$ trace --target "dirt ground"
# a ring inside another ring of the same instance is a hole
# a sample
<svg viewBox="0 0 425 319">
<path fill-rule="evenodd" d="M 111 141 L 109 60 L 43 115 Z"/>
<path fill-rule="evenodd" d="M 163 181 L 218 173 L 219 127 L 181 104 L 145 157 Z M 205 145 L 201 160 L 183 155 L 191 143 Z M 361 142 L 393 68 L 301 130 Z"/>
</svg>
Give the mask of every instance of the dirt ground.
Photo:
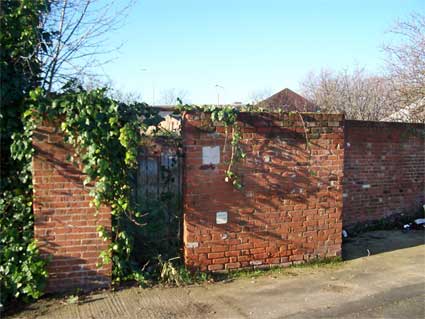
<svg viewBox="0 0 425 319">
<path fill-rule="evenodd" d="M 11 318 L 49 318 L 53 319 L 70 318 L 152 318 L 156 319 L 169 318 L 425 318 L 425 245 L 424 231 L 412 231 L 405 233 L 398 231 L 373 231 L 348 240 L 343 247 L 345 261 L 341 264 L 319 267 L 290 268 L 280 273 L 272 272 L 256 277 L 247 276 L 231 281 L 180 288 L 154 288 L 148 289 L 130 288 L 115 292 L 102 292 L 91 295 L 75 303 L 58 298 L 43 299 L 12 315 Z"/>
</svg>

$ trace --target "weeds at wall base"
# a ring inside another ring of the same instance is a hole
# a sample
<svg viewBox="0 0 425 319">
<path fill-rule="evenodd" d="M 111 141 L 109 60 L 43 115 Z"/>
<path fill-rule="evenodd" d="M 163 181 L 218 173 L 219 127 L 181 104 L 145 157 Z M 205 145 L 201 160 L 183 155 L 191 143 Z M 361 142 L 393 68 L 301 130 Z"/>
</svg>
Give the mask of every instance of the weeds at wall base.
<svg viewBox="0 0 425 319">
<path fill-rule="evenodd" d="M 348 233 L 348 237 L 354 237 L 358 235 L 366 232 L 382 230 L 403 230 L 403 226 L 406 224 L 412 223 L 415 219 L 424 217 L 423 209 L 420 209 L 415 212 L 409 212 L 394 214 L 385 218 L 377 220 L 371 221 L 366 222 L 368 223 L 359 223 L 345 227 Z"/>
<path fill-rule="evenodd" d="M 309 261 L 301 263 L 293 264 L 289 266 L 272 266 L 265 268 L 250 268 L 238 270 L 216 273 L 211 274 L 213 280 L 217 282 L 222 281 L 227 281 L 242 278 L 255 278 L 263 276 L 280 275 L 287 275 L 294 276 L 298 275 L 293 270 L 302 269 L 307 269 L 330 268 L 342 266 L 343 262 L 342 258 L 338 256 L 339 257 L 329 257 L 321 259 L 316 259 Z"/>
</svg>

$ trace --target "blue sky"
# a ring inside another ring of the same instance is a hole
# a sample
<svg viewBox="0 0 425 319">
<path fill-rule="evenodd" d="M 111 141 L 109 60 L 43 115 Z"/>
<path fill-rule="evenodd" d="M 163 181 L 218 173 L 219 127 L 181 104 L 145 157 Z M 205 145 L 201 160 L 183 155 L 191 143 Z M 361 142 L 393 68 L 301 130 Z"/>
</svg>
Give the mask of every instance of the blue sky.
<svg viewBox="0 0 425 319">
<path fill-rule="evenodd" d="M 156 105 L 160 102 L 161 92 L 171 88 L 187 90 L 189 102 L 200 104 L 215 103 L 217 99 L 216 83 L 224 88 L 219 90 L 221 103 L 231 103 L 235 101 L 249 102 L 252 91 L 267 89 L 275 92 L 286 87 L 298 91 L 300 82 L 308 72 L 328 68 L 337 70 L 355 65 L 365 66 L 370 72 L 381 72 L 383 56 L 381 46 L 389 36 L 386 32 L 397 18 L 403 18 L 413 11 L 425 12 L 425 1 L 413 0 L 327 1 L 323 0 L 297 1 L 230 1 L 204 1 L 200 0 L 156 1 L 139 0 L 132 8 L 124 27 L 110 35 L 111 45 L 124 43 L 114 61 L 103 67 L 105 74 L 112 80 L 115 87 L 125 92 L 135 92 L 140 94 L 146 102 L 152 103 L 154 90 Z"/>
</svg>

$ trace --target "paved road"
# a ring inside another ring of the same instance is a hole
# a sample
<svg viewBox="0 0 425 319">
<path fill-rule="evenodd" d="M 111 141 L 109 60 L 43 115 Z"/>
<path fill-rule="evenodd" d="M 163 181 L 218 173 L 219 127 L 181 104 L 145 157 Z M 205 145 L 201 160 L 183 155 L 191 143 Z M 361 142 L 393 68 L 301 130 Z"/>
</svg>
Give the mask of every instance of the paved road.
<svg viewBox="0 0 425 319">
<path fill-rule="evenodd" d="M 105 292 L 92 295 L 79 304 L 67 304 L 59 299 L 42 300 L 13 316 L 13 318 L 109 318 L 152 318 L 156 319 L 169 318 L 403 318 L 425 318 L 425 251 L 423 231 L 412 232 L 405 234 L 398 231 L 382 231 L 368 233 L 354 239 L 344 246 L 346 262 L 335 267 L 290 269 L 281 274 L 270 274 L 255 278 L 243 278 L 227 283 L 206 284 L 201 286 L 181 288 L 156 288 L 150 289 L 130 288 L 115 292 Z"/>
</svg>

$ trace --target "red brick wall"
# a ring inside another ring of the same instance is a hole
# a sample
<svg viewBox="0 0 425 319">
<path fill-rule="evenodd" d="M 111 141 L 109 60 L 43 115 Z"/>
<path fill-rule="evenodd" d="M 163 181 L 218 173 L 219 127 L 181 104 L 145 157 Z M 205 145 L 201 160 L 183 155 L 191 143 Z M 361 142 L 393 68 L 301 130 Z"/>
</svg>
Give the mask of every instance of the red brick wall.
<svg viewBox="0 0 425 319">
<path fill-rule="evenodd" d="M 425 202 L 425 125 L 421 124 L 393 123 L 357 121 L 345 121 L 345 148 L 343 218 L 344 225 L 351 225 L 367 221 L 378 220 L 396 213 L 415 213 Z"/>
<path fill-rule="evenodd" d="M 303 113 L 311 153 L 307 147 L 304 126 L 298 114 L 241 113 L 238 118 L 242 136 L 241 145 L 247 156 L 234 169 L 242 179 L 243 188 L 240 192 L 224 181 L 224 172 L 230 157 L 230 133 L 227 139 L 224 126 L 213 125 L 206 114 L 186 114 L 183 121 L 184 167 L 184 252 L 186 264 L 193 268 L 216 271 L 235 268 L 262 267 L 302 262 L 312 258 L 336 256 L 341 252 L 341 226 L 378 219 L 400 212 L 414 211 L 425 203 L 425 125 L 352 121 L 344 121 L 341 115 Z M 35 235 L 44 256 L 53 256 L 48 268 L 49 276 L 47 291 L 52 292 L 70 290 L 76 288 L 91 289 L 110 285 L 111 265 L 96 268 L 99 253 L 109 244 L 99 239 L 95 229 L 99 224 L 110 228 L 111 218 L 109 209 L 103 207 L 97 215 L 90 205 L 89 187 L 83 187 L 81 170 L 66 161 L 66 156 L 72 152 L 54 126 L 44 123 L 34 134 L 33 141 L 36 151 L 33 161 Z M 203 146 L 219 146 L 219 164 L 203 164 Z M 227 212 L 228 219 L 226 224 L 216 224 L 216 212 Z"/>
<path fill-rule="evenodd" d="M 99 214 L 95 215 L 96 209 L 90 206 L 89 188 L 83 186 L 82 181 L 84 177 L 80 170 L 66 161 L 67 155 L 72 153 L 71 148 L 63 143 L 63 138 L 57 131 L 54 126 L 46 123 L 34 132 L 33 143 L 36 151 L 33 162 L 34 199 L 33 203 L 35 218 L 35 237 L 38 241 L 41 252 L 45 257 L 51 256 L 51 261 L 48 265 L 49 274 L 47 292 L 54 292 L 67 291 L 78 288 L 85 289 L 90 289 L 108 286 L 110 282 L 111 266 L 107 265 L 100 268 L 95 267 L 98 260 L 99 253 L 107 247 L 108 243 L 99 238 L 96 229 L 99 224 L 110 228 L 111 220 L 110 209 L 101 207 Z"/>
<path fill-rule="evenodd" d="M 245 267 L 263 267 L 269 265 L 288 265 L 294 262 L 302 262 L 312 258 L 337 256 L 341 253 L 343 149 L 343 115 L 315 114 L 303 114 L 311 144 L 311 159 L 307 150 L 303 125 L 298 114 L 284 114 L 240 113 L 239 120 L 243 136 L 241 144 L 248 157 L 237 165 L 237 170 L 241 177 L 244 187 L 240 192 L 224 181 L 224 174 L 230 154 L 230 145 L 224 151 L 225 131 L 223 126 L 211 126 L 206 114 L 185 114 L 183 126 L 183 140 L 185 156 L 184 175 L 184 252 L 186 264 L 193 268 L 212 271 Z M 203 158 L 203 146 L 220 146 L 220 163 L 216 165 L 204 165 Z M 216 224 L 216 212 L 228 212 L 228 223 Z"/>
</svg>

